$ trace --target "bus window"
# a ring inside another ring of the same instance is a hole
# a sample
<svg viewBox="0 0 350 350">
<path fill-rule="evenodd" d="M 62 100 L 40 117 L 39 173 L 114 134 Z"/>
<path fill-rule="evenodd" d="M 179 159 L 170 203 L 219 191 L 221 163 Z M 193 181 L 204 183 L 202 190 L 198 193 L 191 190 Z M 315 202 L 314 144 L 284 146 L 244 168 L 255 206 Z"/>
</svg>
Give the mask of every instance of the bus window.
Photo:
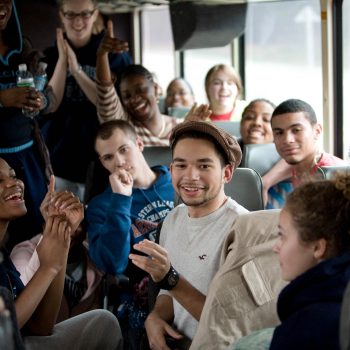
<svg viewBox="0 0 350 350">
<path fill-rule="evenodd" d="M 175 59 L 174 48 L 171 25 L 168 7 L 153 8 L 145 9 L 141 12 L 142 58 L 142 64 L 150 71 L 157 75 L 160 85 L 164 91 L 170 81 L 176 76 L 175 67 Z"/>
<path fill-rule="evenodd" d="M 208 103 L 205 91 L 204 82 L 205 77 L 209 69 L 213 66 L 221 63 L 230 65 L 232 64 L 231 57 L 232 56 L 231 51 L 232 50 L 231 45 L 226 45 L 228 46 L 222 47 L 200 49 L 186 50 L 184 54 L 184 75 L 187 81 L 189 81 L 194 91 L 196 100 L 199 103 Z"/>
<path fill-rule="evenodd" d="M 259 97 L 265 97 L 277 104 L 289 98 L 299 98 L 308 102 L 315 109 L 318 119 L 322 124 L 322 81 L 320 7 L 319 0 L 303 0 L 301 1 L 267 2 L 259 3 L 250 3 L 248 8 L 245 38 L 245 91 L 247 100 Z"/>
</svg>

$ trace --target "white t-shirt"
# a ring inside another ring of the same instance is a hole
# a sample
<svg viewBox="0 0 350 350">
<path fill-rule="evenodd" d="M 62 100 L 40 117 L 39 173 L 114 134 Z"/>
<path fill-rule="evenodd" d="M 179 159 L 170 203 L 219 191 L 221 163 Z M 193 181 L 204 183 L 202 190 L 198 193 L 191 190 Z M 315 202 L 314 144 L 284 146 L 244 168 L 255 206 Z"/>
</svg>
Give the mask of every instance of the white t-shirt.
<svg viewBox="0 0 350 350">
<path fill-rule="evenodd" d="M 160 245 L 164 247 L 169 253 L 170 260 L 175 269 L 182 275 L 197 289 L 206 296 L 211 281 L 219 267 L 221 251 L 226 237 L 231 231 L 234 221 L 238 215 L 248 212 L 247 210 L 232 199 L 228 198 L 227 202 L 216 211 L 204 217 L 198 218 L 190 218 L 188 215 L 188 209 L 186 205 L 182 204 L 178 206 L 169 213 L 164 222 L 161 230 L 160 239 Z M 177 329 L 191 339 L 193 338 L 199 322 L 193 317 L 173 298 L 175 319 L 174 317 L 174 323 Z M 162 290 L 160 294 L 168 294 L 168 292 Z"/>
</svg>

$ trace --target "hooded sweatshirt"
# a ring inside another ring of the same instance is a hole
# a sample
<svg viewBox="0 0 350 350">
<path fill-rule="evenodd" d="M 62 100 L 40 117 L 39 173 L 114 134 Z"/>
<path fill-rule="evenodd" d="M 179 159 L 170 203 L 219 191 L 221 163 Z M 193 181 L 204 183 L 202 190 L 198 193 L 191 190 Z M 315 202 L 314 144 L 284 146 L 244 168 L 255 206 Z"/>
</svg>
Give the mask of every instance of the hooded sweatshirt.
<svg viewBox="0 0 350 350">
<path fill-rule="evenodd" d="M 157 180 L 147 189 L 133 188 L 131 197 L 116 193 L 113 193 L 110 185 L 105 192 L 92 199 L 88 206 L 87 212 L 89 247 L 89 253 L 92 259 L 99 268 L 106 272 L 114 275 L 124 273 L 132 280 L 140 280 L 147 274 L 131 263 L 129 264 L 129 255 L 132 250 L 132 245 L 146 238 L 154 241 L 158 225 L 165 217 L 174 206 L 174 191 L 171 182 L 169 170 L 163 166 L 156 166 L 151 169 L 158 174 Z"/>
<path fill-rule="evenodd" d="M 347 253 L 340 256 L 325 260 L 315 266 L 293 280 L 283 289 L 278 298 L 277 309 L 281 324 L 275 329 L 270 349 L 272 350 L 279 349 L 290 350 L 294 349 L 303 350 L 318 349 L 316 350 L 340 349 L 339 340 L 339 326 L 340 314 L 343 296 L 345 289 L 350 278 L 350 254 Z"/>
</svg>

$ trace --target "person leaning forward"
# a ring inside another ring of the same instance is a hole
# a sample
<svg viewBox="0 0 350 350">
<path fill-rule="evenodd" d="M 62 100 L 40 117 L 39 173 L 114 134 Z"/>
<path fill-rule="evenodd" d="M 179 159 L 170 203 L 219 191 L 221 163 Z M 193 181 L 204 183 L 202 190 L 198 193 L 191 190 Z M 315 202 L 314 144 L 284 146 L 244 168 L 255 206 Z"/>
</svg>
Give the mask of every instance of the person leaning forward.
<svg viewBox="0 0 350 350">
<path fill-rule="evenodd" d="M 236 139 L 210 122 L 188 121 L 178 125 L 173 129 L 170 139 L 170 145 L 172 149 L 173 161 L 170 168 L 174 188 L 183 203 L 170 212 L 164 221 L 160 234 L 160 245 L 146 240 L 134 245 L 135 249 L 147 255 L 130 254 L 131 261 L 140 268 L 148 272 L 161 289 L 152 312 L 148 316 L 145 323 L 149 344 L 152 349 L 170 349 L 165 338 L 172 338 L 172 343 L 187 338 L 192 339 L 196 331 L 210 282 L 219 267 L 220 253 L 226 237 L 230 232 L 236 217 L 248 211 L 231 198 L 225 195 L 224 184 L 230 181 L 234 171 L 240 162 L 242 155 Z"/>
</svg>

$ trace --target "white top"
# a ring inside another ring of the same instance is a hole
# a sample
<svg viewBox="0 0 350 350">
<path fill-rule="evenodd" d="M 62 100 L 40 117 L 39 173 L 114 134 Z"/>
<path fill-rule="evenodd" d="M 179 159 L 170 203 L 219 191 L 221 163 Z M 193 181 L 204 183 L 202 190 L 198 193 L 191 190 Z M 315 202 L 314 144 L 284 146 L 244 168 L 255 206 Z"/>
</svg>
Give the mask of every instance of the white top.
<svg viewBox="0 0 350 350">
<path fill-rule="evenodd" d="M 182 204 L 178 206 L 170 212 L 166 218 L 162 227 L 160 238 L 160 245 L 167 249 L 172 264 L 177 271 L 196 288 L 202 293 L 206 295 L 211 281 L 219 267 L 221 251 L 226 237 L 230 232 L 237 216 L 248 211 L 231 198 L 228 198 L 227 202 L 220 208 L 214 212 L 204 217 L 198 218 L 190 218 L 188 215 L 188 210 L 186 205 Z M 174 323 L 177 329 L 191 339 L 193 338 L 199 322 L 193 318 L 174 298 Z M 162 290 L 160 294 L 170 294 L 166 291 Z"/>
</svg>

